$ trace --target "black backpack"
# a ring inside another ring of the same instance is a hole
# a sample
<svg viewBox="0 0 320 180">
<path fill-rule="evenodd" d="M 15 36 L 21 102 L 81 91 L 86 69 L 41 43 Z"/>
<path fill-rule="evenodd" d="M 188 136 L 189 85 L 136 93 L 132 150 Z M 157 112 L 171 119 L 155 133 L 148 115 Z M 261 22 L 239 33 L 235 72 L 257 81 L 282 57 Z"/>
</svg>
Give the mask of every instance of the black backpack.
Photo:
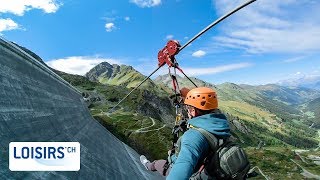
<svg viewBox="0 0 320 180">
<path fill-rule="evenodd" d="M 246 179 L 247 174 L 250 169 L 250 164 L 246 154 L 244 150 L 237 144 L 233 142 L 228 139 L 219 139 L 214 135 L 207 131 L 200 128 L 190 127 L 200 132 L 207 140 L 211 148 L 209 153 L 201 165 L 200 169 L 189 178 L 193 180 L 218 179 L 237 179 L 241 180 Z"/>
</svg>

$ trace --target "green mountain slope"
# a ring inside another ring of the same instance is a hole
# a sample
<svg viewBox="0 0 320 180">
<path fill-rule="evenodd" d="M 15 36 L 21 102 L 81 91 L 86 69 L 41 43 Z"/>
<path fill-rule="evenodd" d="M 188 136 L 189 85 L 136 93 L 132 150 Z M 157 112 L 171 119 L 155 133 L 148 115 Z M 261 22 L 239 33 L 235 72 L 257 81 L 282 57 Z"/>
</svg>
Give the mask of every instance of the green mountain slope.
<svg viewBox="0 0 320 180">
<path fill-rule="evenodd" d="M 310 127 L 316 128 L 320 129 L 320 98 L 317 98 L 300 106 L 301 110 L 301 112 L 303 112 L 305 118 L 309 121 Z"/>
<path fill-rule="evenodd" d="M 300 111 L 295 107 L 290 105 L 291 100 L 289 103 L 285 98 L 286 94 L 279 91 L 275 91 L 268 89 L 262 88 L 258 86 L 239 85 L 232 83 L 225 83 L 217 85 L 217 89 L 218 97 L 223 101 L 234 101 L 247 103 L 253 106 L 258 107 L 265 111 L 275 115 L 283 121 L 290 121 L 294 119 L 301 120 Z M 297 93 L 293 91 L 290 93 L 294 94 Z M 276 87 L 275 89 L 282 88 L 280 87 Z M 280 100 L 277 99 L 282 99 Z"/>
<path fill-rule="evenodd" d="M 159 85 L 164 84 L 170 88 L 172 88 L 172 81 L 171 77 L 167 74 L 168 75 L 161 75 L 154 79 L 154 82 Z M 176 77 L 179 84 L 180 88 L 185 87 L 189 88 L 193 88 L 195 87 L 187 78 L 177 75 Z M 189 78 L 198 86 L 212 87 L 215 88 L 215 86 L 214 85 L 201 80 L 197 78 L 191 77 Z"/>
<path fill-rule="evenodd" d="M 255 86 L 251 86 L 251 87 L 247 89 L 255 89 L 256 91 L 260 91 L 264 95 L 271 98 L 271 96 L 273 100 L 278 101 L 284 103 L 288 105 L 298 105 L 314 99 L 318 97 L 320 97 L 320 91 L 315 90 L 301 87 L 286 87 L 273 84 L 269 84 L 267 85 Z"/>
<path fill-rule="evenodd" d="M 119 65 L 115 64 L 111 65 L 110 64 L 106 62 L 102 62 L 93 68 L 88 72 L 85 75 L 90 81 L 99 82 L 103 84 L 106 84 L 118 86 L 123 86 L 129 88 L 135 87 L 142 81 L 147 77 L 143 75 L 140 72 L 136 71 L 133 67 L 124 65 Z M 141 87 L 141 88 L 163 94 L 164 91 L 159 87 L 150 79 L 148 79 Z"/>
<path fill-rule="evenodd" d="M 318 99 L 315 99 L 309 102 L 307 105 L 308 108 L 306 109 L 308 109 L 313 112 L 314 112 L 314 116 L 318 118 L 319 120 L 320 118 L 320 98 L 316 98 Z"/>
<path fill-rule="evenodd" d="M 55 72 L 71 84 L 79 89 L 83 94 L 86 99 L 94 99 L 89 102 L 90 108 L 94 109 L 98 109 L 105 113 L 109 112 L 111 108 L 115 106 L 118 102 L 130 92 L 132 88 L 128 88 L 120 86 L 110 85 L 105 85 L 98 82 L 92 82 L 87 78 L 82 76 L 70 74 L 55 70 Z M 160 95 L 152 91 L 145 89 L 138 89 L 129 96 L 127 100 L 123 101 L 116 110 L 119 110 L 127 112 L 133 113 L 137 112 L 144 116 L 151 117 L 157 119 L 166 123 L 170 123 L 174 118 L 174 112 L 171 107 L 171 103 L 167 96 Z M 96 97 L 99 97 L 100 101 L 95 101 Z"/>
</svg>

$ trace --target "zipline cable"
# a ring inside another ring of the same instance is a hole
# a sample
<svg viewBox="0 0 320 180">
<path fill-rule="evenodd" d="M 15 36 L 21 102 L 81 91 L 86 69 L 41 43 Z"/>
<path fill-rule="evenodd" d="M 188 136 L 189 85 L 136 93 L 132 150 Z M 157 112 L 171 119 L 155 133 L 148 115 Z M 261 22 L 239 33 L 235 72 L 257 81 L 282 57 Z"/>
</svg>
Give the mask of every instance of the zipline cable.
<svg viewBox="0 0 320 180">
<path fill-rule="evenodd" d="M 232 10 L 228 13 L 218 19 L 205 28 L 196 35 L 191 39 L 184 45 L 180 48 L 180 52 L 182 50 L 191 43 L 207 31 L 225 19 L 236 12 L 243 8 L 257 0 L 250 0 Z"/>
</svg>

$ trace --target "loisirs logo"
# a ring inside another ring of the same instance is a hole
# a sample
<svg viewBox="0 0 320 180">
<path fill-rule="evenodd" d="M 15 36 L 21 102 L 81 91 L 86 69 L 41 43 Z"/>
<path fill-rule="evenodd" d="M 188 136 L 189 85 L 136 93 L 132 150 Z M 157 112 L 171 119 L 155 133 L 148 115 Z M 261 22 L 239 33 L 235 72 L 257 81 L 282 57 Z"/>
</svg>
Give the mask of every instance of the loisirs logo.
<svg viewBox="0 0 320 180">
<path fill-rule="evenodd" d="M 11 171 L 78 171 L 80 168 L 80 143 L 76 142 L 11 142 L 9 145 L 9 167 Z"/>
<path fill-rule="evenodd" d="M 23 147 L 21 148 L 21 152 L 17 152 L 17 147 L 13 147 L 14 149 L 14 158 L 17 159 L 30 159 L 28 158 L 35 159 L 57 159 L 63 159 L 64 157 L 64 151 L 63 153 L 64 147 L 57 147 L 59 148 L 51 147 Z M 76 148 L 74 147 L 73 147 L 74 149 Z"/>
</svg>

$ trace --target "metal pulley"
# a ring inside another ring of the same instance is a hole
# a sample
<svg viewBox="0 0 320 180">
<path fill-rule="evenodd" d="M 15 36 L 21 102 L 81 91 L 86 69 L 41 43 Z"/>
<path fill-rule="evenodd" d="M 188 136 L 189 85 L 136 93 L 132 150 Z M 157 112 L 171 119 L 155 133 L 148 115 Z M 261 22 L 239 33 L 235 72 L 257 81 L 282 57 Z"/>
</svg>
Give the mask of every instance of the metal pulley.
<svg viewBox="0 0 320 180">
<path fill-rule="evenodd" d="M 158 66 L 160 67 L 166 64 L 170 67 L 174 66 L 174 56 L 178 54 L 179 52 L 180 47 L 181 47 L 180 43 L 176 40 L 169 40 L 164 48 L 158 52 Z"/>
</svg>

